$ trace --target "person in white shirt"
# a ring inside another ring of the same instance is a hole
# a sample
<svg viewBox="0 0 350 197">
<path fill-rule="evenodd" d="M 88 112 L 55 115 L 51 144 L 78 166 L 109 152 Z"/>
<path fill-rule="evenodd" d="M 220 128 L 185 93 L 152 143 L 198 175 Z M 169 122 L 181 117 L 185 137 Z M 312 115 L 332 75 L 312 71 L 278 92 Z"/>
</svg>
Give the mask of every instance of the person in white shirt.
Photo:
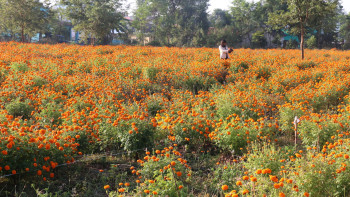
<svg viewBox="0 0 350 197">
<path fill-rule="evenodd" d="M 221 43 L 220 47 L 219 45 L 220 57 L 222 59 L 229 59 L 229 55 L 227 55 L 233 51 L 232 49 L 227 47 L 227 43 L 226 40 L 222 40 Z"/>
</svg>

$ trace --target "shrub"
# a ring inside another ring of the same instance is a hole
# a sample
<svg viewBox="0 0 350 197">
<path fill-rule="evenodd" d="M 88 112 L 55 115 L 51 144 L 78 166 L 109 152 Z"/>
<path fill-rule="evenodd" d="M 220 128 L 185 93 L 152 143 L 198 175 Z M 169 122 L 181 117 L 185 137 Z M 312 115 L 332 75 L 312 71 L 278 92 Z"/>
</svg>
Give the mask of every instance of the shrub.
<svg viewBox="0 0 350 197">
<path fill-rule="evenodd" d="M 269 169 L 271 170 L 271 174 L 278 174 L 281 168 L 284 164 L 283 160 L 287 160 L 289 155 L 293 154 L 293 148 L 285 147 L 281 148 L 277 147 L 273 144 L 269 144 L 265 143 L 261 144 L 254 143 L 249 149 L 249 154 L 246 155 L 246 161 L 244 164 L 245 168 L 252 174 L 253 174 L 259 169 Z"/>
<path fill-rule="evenodd" d="M 213 170 L 212 168 L 212 174 L 208 175 L 212 177 L 210 185 L 208 182 L 209 187 L 212 187 L 211 190 L 213 190 L 212 194 L 213 193 L 221 194 L 222 192 L 221 186 L 224 185 L 228 185 L 229 191 L 232 190 L 237 190 L 240 188 L 236 185 L 237 177 L 240 177 L 244 175 L 244 169 L 242 163 L 236 162 L 231 162 L 233 163 L 226 162 L 228 163 L 223 163 L 218 165 L 217 164 Z"/>
<path fill-rule="evenodd" d="M 96 50 L 96 53 L 100 55 L 105 55 L 114 53 L 113 52 L 113 50 L 109 49 L 102 49 L 100 48 Z"/>
<path fill-rule="evenodd" d="M 267 141 L 271 140 L 273 134 L 276 133 L 277 127 L 269 123 L 259 121 L 254 123 L 253 119 L 249 119 L 243 122 L 239 116 L 228 116 L 232 117 L 232 121 L 228 122 L 223 122 L 219 128 L 217 128 L 218 132 L 211 134 L 211 138 L 215 141 L 217 146 L 223 150 L 227 152 L 231 152 L 231 153 L 236 155 L 240 155 L 244 152 L 246 147 L 251 143 L 255 141 Z"/>
<path fill-rule="evenodd" d="M 249 63 L 245 61 L 241 61 L 243 62 L 239 62 L 231 67 L 230 70 L 234 72 L 233 73 L 243 72 L 248 69 L 249 69 Z"/>
<path fill-rule="evenodd" d="M 20 101 L 20 99 L 16 99 L 6 105 L 6 109 L 9 115 L 11 115 L 15 117 L 21 117 L 24 119 L 29 119 L 31 116 L 31 114 L 34 109 L 29 103 L 29 101 L 25 101 L 25 102 Z"/>
<path fill-rule="evenodd" d="M 157 77 L 158 72 L 160 72 L 160 70 L 158 68 L 154 67 L 145 67 L 144 70 L 144 72 L 143 72 L 146 79 L 150 80 L 151 81 L 155 81 Z"/>
<path fill-rule="evenodd" d="M 339 124 L 333 122 L 333 120 L 321 116 L 317 114 L 312 114 L 309 116 L 304 118 L 301 122 L 298 130 L 300 134 L 303 144 L 310 147 L 311 146 L 315 146 L 321 147 L 327 143 L 331 138 L 331 136 L 333 136 L 343 129 L 342 128 Z"/>
<path fill-rule="evenodd" d="M 144 160 L 138 162 L 142 163 L 142 168 L 138 171 L 141 176 L 142 174 L 141 183 L 135 191 L 140 191 L 136 194 L 148 193 L 148 190 L 151 194 L 155 191 L 160 196 L 185 196 L 189 193 L 188 188 L 186 185 L 190 184 L 191 175 L 191 171 L 185 159 L 181 158 L 181 154 L 174 150 L 167 148 L 160 154 L 156 154 L 152 156 L 151 155 L 144 157 Z"/>
<path fill-rule="evenodd" d="M 307 48 L 312 49 L 316 48 L 317 46 L 317 40 L 315 36 L 313 34 L 311 37 L 306 40 L 306 42 Z"/>
<path fill-rule="evenodd" d="M 255 48 L 265 48 L 267 43 L 264 33 L 264 31 L 258 31 L 254 33 L 253 32 L 252 39 L 252 43 Z"/>
<path fill-rule="evenodd" d="M 163 99 L 166 99 L 164 98 L 159 96 L 153 95 L 149 97 L 146 100 L 147 106 L 147 110 L 150 115 L 150 116 L 154 117 L 160 110 L 164 108 L 163 105 Z"/>
<path fill-rule="evenodd" d="M 292 132 L 294 129 L 294 125 L 293 123 L 296 116 L 299 118 L 303 115 L 304 115 L 304 112 L 299 108 L 292 106 L 289 104 L 285 104 L 285 105 L 280 107 L 279 110 L 279 119 L 280 129 L 281 127 L 282 131 L 287 132 L 285 133 Z"/>
<path fill-rule="evenodd" d="M 41 121 L 46 124 L 54 125 L 59 125 L 62 123 L 61 116 L 61 111 L 60 113 L 59 109 L 62 109 L 62 105 L 54 103 L 49 103 L 44 106 L 39 115 L 40 118 L 41 116 Z"/>
<path fill-rule="evenodd" d="M 184 79 L 182 87 L 191 91 L 194 95 L 198 94 L 199 91 L 208 91 L 216 82 L 216 80 L 212 77 L 208 76 L 204 77 L 200 76 L 193 75 L 195 76 L 189 76 Z"/>
<path fill-rule="evenodd" d="M 302 62 L 296 64 L 296 65 L 299 70 L 304 70 L 309 68 L 313 68 L 318 65 L 312 61 L 304 61 Z"/>
<path fill-rule="evenodd" d="M 13 71 L 16 72 L 21 72 L 23 73 L 29 70 L 29 66 L 28 68 L 27 64 L 23 63 L 13 62 L 10 66 Z"/>
<path fill-rule="evenodd" d="M 263 79 L 268 80 L 272 74 L 272 71 L 270 67 L 265 65 L 264 66 L 260 66 L 256 72 L 258 72 L 255 74 L 257 74 L 256 78 L 259 79 Z"/>
<path fill-rule="evenodd" d="M 32 83 L 31 88 L 35 87 L 39 87 L 39 88 L 44 85 L 48 83 L 48 81 L 44 78 L 39 76 L 35 76 L 32 80 Z"/>
</svg>

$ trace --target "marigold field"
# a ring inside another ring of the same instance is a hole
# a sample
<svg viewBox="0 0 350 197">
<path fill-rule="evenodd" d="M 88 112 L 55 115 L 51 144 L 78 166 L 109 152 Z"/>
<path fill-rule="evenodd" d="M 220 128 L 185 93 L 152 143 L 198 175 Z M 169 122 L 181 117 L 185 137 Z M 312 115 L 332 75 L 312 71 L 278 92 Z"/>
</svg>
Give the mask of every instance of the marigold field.
<svg viewBox="0 0 350 197">
<path fill-rule="evenodd" d="M 349 96 L 350 86 L 350 52 L 334 50 L 306 50 L 306 60 L 300 61 L 298 50 L 265 50 L 235 49 L 228 61 L 219 59 L 218 49 L 200 48 L 169 48 L 117 46 L 39 45 L 38 44 L 0 43 L 0 184 L 1 196 L 133 196 L 291 196 L 295 197 L 350 196 L 350 139 L 349 135 L 350 109 Z M 293 124 L 296 117 L 301 121 L 297 124 Z M 295 131 L 298 139 L 295 143 Z"/>
</svg>

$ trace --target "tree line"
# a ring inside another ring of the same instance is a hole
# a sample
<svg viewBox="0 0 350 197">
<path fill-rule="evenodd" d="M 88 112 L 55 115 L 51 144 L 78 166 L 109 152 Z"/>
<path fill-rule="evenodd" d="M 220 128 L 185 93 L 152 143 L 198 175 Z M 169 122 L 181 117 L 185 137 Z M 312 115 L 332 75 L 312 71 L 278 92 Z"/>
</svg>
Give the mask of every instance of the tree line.
<svg viewBox="0 0 350 197">
<path fill-rule="evenodd" d="M 10 40 L 29 42 L 32 37 L 39 33 L 41 38 L 56 41 L 61 37 L 66 37 L 71 33 L 66 24 L 71 24 L 74 30 L 81 33 L 81 42 L 88 44 L 110 44 L 114 38 L 122 40 L 127 44 L 131 43 L 131 35 L 138 38 L 137 44 L 144 44 L 145 37 L 151 41 L 146 44 L 158 46 L 201 47 L 216 47 L 221 39 L 226 39 L 232 47 L 266 48 L 284 47 L 289 48 L 305 47 L 312 48 L 339 48 L 346 49 L 350 48 L 350 15 L 345 14 L 339 0 L 263 0 L 252 2 L 245 0 L 234 0 L 225 10 L 217 9 L 210 13 L 208 12 L 209 0 L 136 0 L 136 8 L 132 15 L 134 20 L 126 20 L 127 9 L 123 8 L 127 2 L 120 0 L 62 0 L 52 5 L 50 1 L 28 0 L 0 0 L 0 27 L 1 37 Z"/>
</svg>

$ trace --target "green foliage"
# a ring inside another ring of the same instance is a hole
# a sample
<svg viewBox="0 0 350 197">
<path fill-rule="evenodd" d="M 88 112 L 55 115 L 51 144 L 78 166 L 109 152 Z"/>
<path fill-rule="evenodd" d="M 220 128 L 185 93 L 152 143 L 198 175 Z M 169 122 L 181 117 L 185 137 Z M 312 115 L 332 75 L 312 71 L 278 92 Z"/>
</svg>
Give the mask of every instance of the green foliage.
<svg viewBox="0 0 350 197">
<path fill-rule="evenodd" d="M 137 30 L 136 33 L 141 44 L 147 36 L 152 37 L 163 46 L 195 46 L 201 46 L 205 44 L 205 35 L 207 35 L 209 24 L 207 10 L 209 0 L 186 0 L 177 2 L 176 5 L 170 1 L 147 0 L 145 1 L 137 1 L 137 8 L 135 11 L 135 19 L 132 25 Z"/>
<path fill-rule="evenodd" d="M 286 44 L 285 48 L 288 49 L 294 49 L 298 48 L 299 44 L 296 40 L 290 40 L 286 42 Z"/>
<path fill-rule="evenodd" d="M 237 73 L 238 72 L 243 72 L 249 68 L 249 63 L 245 61 L 241 61 L 243 62 L 239 62 L 235 65 L 234 65 L 230 68 L 233 72 Z"/>
<path fill-rule="evenodd" d="M 23 1 L 13 0 L 0 0 L 0 29 L 6 30 L 3 32 L 11 32 L 12 36 L 14 37 L 16 33 L 21 35 L 21 41 L 24 42 L 37 33 L 45 33 L 49 28 L 49 22 L 52 15 L 51 9 L 49 4 L 44 5 L 41 1 L 37 0 L 27 0 Z"/>
<path fill-rule="evenodd" d="M 337 135 L 338 131 L 342 130 L 341 126 L 338 124 L 331 121 L 333 120 L 321 121 L 323 119 L 317 115 L 315 115 L 310 118 L 312 119 L 304 120 L 302 121 L 299 127 L 298 131 L 300 134 L 302 141 L 304 145 L 310 147 L 312 146 L 317 147 L 321 147 L 326 144 L 325 143 L 331 139 L 331 136 Z"/>
<path fill-rule="evenodd" d="M 325 1 L 313 0 L 306 1 L 298 0 L 287 0 L 288 7 L 288 11 L 280 10 L 276 11 L 269 14 L 268 24 L 277 30 L 288 26 L 291 33 L 294 34 L 300 34 L 301 41 L 300 48 L 302 52 L 301 59 L 304 59 L 304 37 L 307 32 L 307 28 L 315 28 L 321 25 L 323 20 L 337 15 L 337 7 L 340 1 L 336 0 L 329 0 Z"/>
<path fill-rule="evenodd" d="M 90 44 L 96 44 L 95 40 L 106 44 L 111 39 L 112 35 L 112 31 L 116 30 L 125 33 L 124 27 L 122 27 L 121 22 L 123 18 L 122 12 L 118 10 L 120 10 L 121 5 L 119 0 L 104 0 L 100 1 L 82 0 L 62 0 L 62 4 L 67 7 L 65 9 L 67 17 L 72 21 L 75 30 L 83 32 L 83 40 L 87 43 L 90 37 Z"/>
<path fill-rule="evenodd" d="M 154 117 L 160 110 L 164 108 L 164 106 L 162 106 L 163 100 L 165 98 L 154 96 L 150 96 L 152 97 L 148 97 L 146 101 L 147 105 L 147 110 L 150 116 Z"/>
<path fill-rule="evenodd" d="M 27 101 L 25 102 L 19 100 L 21 99 L 16 99 L 6 105 L 5 107 L 9 115 L 11 115 L 15 117 L 21 117 L 24 119 L 29 119 L 31 116 L 31 114 L 34 109 Z"/>
<path fill-rule="evenodd" d="M 31 87 L 39 87 L 39 88 L 44 85 L 48 83 L 46 79 L 42 77 L 38 76 L 36 76 L 32 79 L 33 85 L 32 83 Z"/>
<path fill-rule="evenodd" d="M 291 106 L 284 106 L 279 109 L 279 121 L 281 130 L 288 133 L 289 132 L 293 131 L 294 127 L 294 125 L 293 123 L 296 116 L 299 118 L 303 115 L 304 115 L 304 113 L 301 109 Z"/>
<path fill-rule="evenodd" d="M 263 79 L 268 80 L 272 74 L 272 72 L 271 68 L 267 65 L 263 65 L 259 67 L 257 71 L 257 75 L 256 78 L 259 79 Z"/>
<path fill-rule="evenodd" d="M 156 128 L 151 123 L 150 119 L 146 118 L 142 120 L 134 118 L 127 120 L 122 120 L 117 123 L 112 123 L 107 120 L 100 123 L 101 129 L 99 133 L 101 141 L 99 142 L 101 150 L 106 149 L 115 150 L 122 149 L 128 151 L 132 151 L 139 150 L 146 148 L 153 147 L 154 140 L 156 132 Z M 131 105 L 126 109 L 132 113 L 136 111 L 140 108 L 136 105 Z"/>
<path fill-rule="evenodd" d="M 190 90 L 194 94 L 198 94 L 198 91 L 204 90 L 208 90 L 217 82 L 215 79 L 215 78 L 209 76 L 203 77 L 205 76 L 199 76 L 193 75 L 184 79 L 183 84 L 183 88 Z"/>
<path fill-rule="evenodd" d="M 252 39 L 252 43 L 255 48 L 265 48 L 267 43 L 264 33 L 264 31 L 258 31 L 254 33 L 253 32 Z"/>
<path fill-rule="evenodd" d="M 145 78 L 151 81 L 155 81 L 157 77 L 158 72 L 160 72 L 160 69 L 155 67 L 145 67 L 144 70 L 144 72 L 143 72 L 145 76 Z"/>
<path fill-rule="evenodd" d="M 304 62 L 297 63 L 296 66 L 297 66 L 299 70 L 304 70 L 310 68 L 314 68 L 316 65 L 317 64 L 311 61 L 302 61 Z"/>
<path fill-rule="evenodd" d="M 314 157 L 314 153 L 309 153 L 302 157 L 295 162 L 295 166 L 299 166 L 301 172 L 291 178 L 295 179 L 295 184 L 302 184 L 302 189 L 309 192 L 311 194 L 317 196 L 343 196 L 349 193 L 349 188 L 348 190 L 349 182 L 349 171 L 344 171 L 339 173 L 337 168 L 341 168 L 342 165 L 349 165 L 348 159 L 340 158 L 337 162 L 330 165 L 329 162 L 325 162 L 323 157 Z M 338 153 L 339 151 L 335 151 Z"/>
<path fill-rule="evenodd" d="M 252 11 L 251 8 L 252 8 L 254 4 L 244 0 L 235 0 L 233 1 L 233 5 L 231 8 L 232 17 L 235 18 L 234 25 L 236 31 L 238 30 L 240 38 L 242 41 L 245 37 L 246 38 L 250 40 L 250 35 L 254 30 L 258 24 L 256 20 L 254 20 L 254 16 Z M 248 46 L 243 46 L 246 47 L 250 47 Z"/>
<path fill-rule="evenodd" d="M 314 35 L 312 36 L 308 39 L 307 38 L 306 44 L 309 49 L 313 49 L 317 47 L 317 40 L 315 36 Z"/>
<path fill-rule="evenodd" d="M 24 63 L 12 62 L 10 66 L 13 71 L 16 72 L 25 72 L 29 70 L 28 66 L 26 66 L 28 65 Z"/>
<path fill-rule="evenodd" d="M 49 103 L 44 106 L 39 115 L 41 118 L 42 123 L 46 124 L 47 125 L 49 124 L 54 125 L 52 124 L 60 125 L 62 121 L 60 118 L 61 118 L 61 112 L 58 110 L 63 107 L 62 106 L 62 105 L 54 103 Z"/>
<path fill-rule="evenodd" d="M 148 190 L 151 192 L 156 191 L 159 196 L 167 196 L 171 197 L 180 196 L 187 196 L 188 192 L 189 192 L 187 187 L 182 187 L 184 188 L 178 190 L 179 186 L 185 186 L 183 185 L 190 183 L 190 176 L 187 176 L 191 171 L 187 168 L 185 163 L 181 162 L 178 159 L 179 157 L 173 153 L 170 152 L 168 156 L 159 156 L 157 160 L 152 159 L 147 156 L 149 158 L 143 164 L 140 173 L 143 179 L 147 181 L 144 185 L 137 186 L 137 191 L 141 191 Z M 176 162 L 174 166 L 168 167 L 172 162 Z M 177 176 L 177 172 L 181 172 L 181 176 Z M 146 180 L 154 180 L 154 182 L 152 183 Z"/>
<path fill-rule="evenodd" d="M 270 169 L 272 173 L 270 174 L 278 174 L 281 168 L 284 164 L 280 161 L 288 159 L 288 155 L 289 155 L 293 154 L 292 149 L 287 148 L 289 147 L 285 147 L 282 149 L 277 147 L 273 144 L 258 144 L 254 143 L 250 149 L 250 151 L 248 155 L 247 156 L 247 160 L 244 164 L 247 169 L 252 173 L 255 173 L 256 170 L 261 169 Z"/>
<path fill-rule="evenodd" d="M 243 168 L 241 163 L 224 163 L 219 165 L 218 165 L 213 169 L 211 170 L 213 171 L 211 177 L 212 175 L 211 184 L 209 186 L 214 188 L 210 188 L 215 191 L 219 190 L 218 193 L 222 192 L 220 190 L 222 185 L 228 185 L 230 189 L 239 189 L 237 185 L 235 184 L 237 180 L 237 177 L 240 177 L 244 175 L 244 168 Z"/>
<path fill-rule="evenodd" d="M 226 27 L 226 26 L 231 24 L 231 17 L 229 11 L 224 10 L 220 9 L 215 9 L 211 15 L 209 17 L 209 21 L 212 26 L 216 28 L 221 28 Z"/>
<path fill-rule="evenodd" d="M 143 149 L 149 147 L 153 147 L 154 138 L 155 132 L 155 128 L 149 123 L 151 122 L 143 121 L 137 121 L 135 125 L 136 125 L 134 129 L 128 125 L 126 123 L 126 125 L 122 123 L 118 129 L 119 130 L 117 134 L 118 137 L 124 150 L 134 150 Z M 129 131 L 133 131 L 131 135 Z M 136 130 L 135 128 L 137 128 L 137 132 Z M 131 123 L 131 121 L 128 122 Z"/>
</svg>

